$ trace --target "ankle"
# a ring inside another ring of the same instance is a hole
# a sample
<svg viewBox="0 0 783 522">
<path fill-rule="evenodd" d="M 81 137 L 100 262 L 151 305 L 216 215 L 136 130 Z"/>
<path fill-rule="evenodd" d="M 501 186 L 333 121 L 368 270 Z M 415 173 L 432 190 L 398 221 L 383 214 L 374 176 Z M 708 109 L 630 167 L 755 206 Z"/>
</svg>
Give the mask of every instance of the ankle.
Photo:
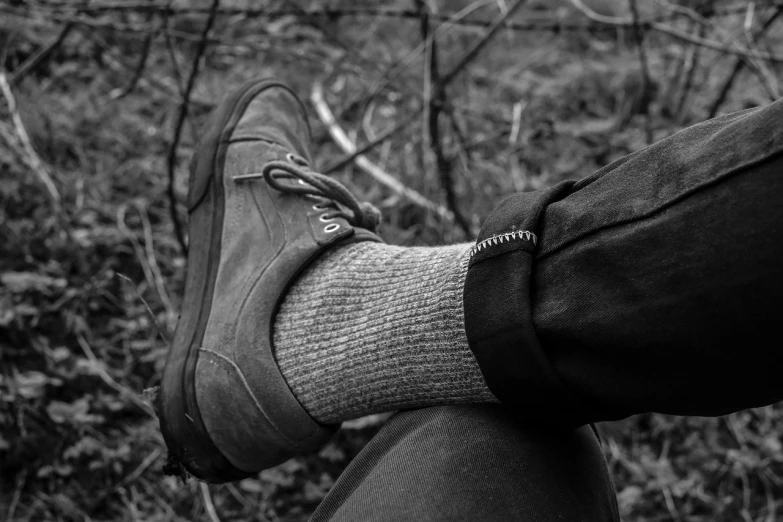
<svg viewBox="0 0 783 522">
<path fill-rule="evenodd" d="M 440 247 L 402 247 L 371 243 L 358 243 L 329 252 L 306 271 L 286 295 L 275 322 L 274 343 L 278 365 L 296 397 L 313 417 L 322 422 L 333 422 L 377 412 L 439 404 L 495 401 L 483 379 L 465 337 L 462 296 L 469 244 Z"/>
</svg>

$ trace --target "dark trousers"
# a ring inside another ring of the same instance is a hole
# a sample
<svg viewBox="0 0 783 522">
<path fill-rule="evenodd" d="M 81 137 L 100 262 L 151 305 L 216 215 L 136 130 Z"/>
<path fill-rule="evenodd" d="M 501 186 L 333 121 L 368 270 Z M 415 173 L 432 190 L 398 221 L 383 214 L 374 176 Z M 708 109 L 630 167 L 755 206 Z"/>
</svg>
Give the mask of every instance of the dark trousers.
<svg viewBox="0 0 783 522">
<path fill-rule="evenodd" d="M 492 522 L 528 521 L 533 522 L 619 521 L 614 491 L 596 434 L 590 426 L 572 430 L 556 430 L 529 425 L 498 405 L 467 405 L 429 408 L 400 412 L 394 415 L 351 463 L 312 517 L 311 522 L 449 521 Z"/>
<path fill-rule="evenodd" d="M 617 520 L 616 507 L 607 470 L 589 423 L 650 411 L 686 415 L 717 415 L 783 400 L 783 342 L 779 341 L 783 318 L 783 104 L 783 99 L 767 106 L 721 117 L 692 127 L 610 165 L 586 179 L 508 198 L 487 218 L 479 238 L 485 246 L 471 260 L 464 293 L 466 329 L 470 345 L 489 386 L 504 407 L 474 406 L 438 408 L 399 413 L 353 462 L 314 516 L 319 520 Z"/>
</svg>

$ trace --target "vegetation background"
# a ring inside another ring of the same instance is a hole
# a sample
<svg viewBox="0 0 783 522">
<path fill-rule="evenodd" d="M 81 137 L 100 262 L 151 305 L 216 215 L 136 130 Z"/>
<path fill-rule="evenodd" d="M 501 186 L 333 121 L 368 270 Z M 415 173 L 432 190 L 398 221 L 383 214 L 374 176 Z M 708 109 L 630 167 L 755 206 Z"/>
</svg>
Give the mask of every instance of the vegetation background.
<svg viewBox="0 0 783 522">
<path fill-rule="evenodd" d="M 318 165 L 385 210 L 384 238 L 393 244 L 424 245 L 473 240 L 482 220 L 506 194 L 541 188 L 566 178 L 579 178 L 649 143 L 716 114 L 764 104 L 779 97 L 783 58 L 782 1 L 703 0 L 385 0 L 268 0 L 3 0 L 0 4 L 0 426 L 0 519 L 9 521 L 160 520 L 305 521 L 343 469 L 384 421 L 382 416 L 353 421 L 319 454 L 297 459 L 237 483 L 209 487 L 164 476 L 165 449 L 142 391 L 157 384 L 180 304 L 185 264 L 184 209 L 188 161 L 207 113 L 228 90 L 252 76 L 275 75 L 287 80 L 310 103 Z M 783 408 L 780 404 L 719 418 L 685 418 L 648 414 L 601 426 L 624 521 L 783 521 Z M 324 125 L 329 110 L 336 123 Z M 365 155 L 351 154 L 356 143 Z"/>
</svg>

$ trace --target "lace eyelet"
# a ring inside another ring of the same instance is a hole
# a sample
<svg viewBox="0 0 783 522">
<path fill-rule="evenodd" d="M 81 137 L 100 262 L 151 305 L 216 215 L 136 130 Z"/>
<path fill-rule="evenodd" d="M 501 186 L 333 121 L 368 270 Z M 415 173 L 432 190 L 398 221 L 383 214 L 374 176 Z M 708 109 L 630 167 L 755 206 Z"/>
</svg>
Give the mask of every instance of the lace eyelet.
<svg viewBox="0 0 783 522">
<path fill-rule="evenodd" d="M 300 185 L 306 185 L 306 182 L 304 180 L 300 179 L 297 180 Z"/>
<path fill-rule="evenodd" d="M 333 223 L 326 225 L 323 229 L 325 233 L 331 233 L 339 229 L 341 225 L 334 223 Z"/>
<path fill-rule="evenodd" d="M 286 159 L 287 161 L 296 165 L 303 166 L 307 166 L 309 165 L 307 161 L 303 158 L 302 157 L 292 153 L 287 153 L 286 155 Z"/>
<path fill-rule="evenodd" d="M 323 214 L 319 216 L 319 221 L 324 222 L 322 223 L 327 223 L 334 220 L 336 218 L 332 217 L 329 217 L 325 214 Z"/>
<path fill-rule="evenodd" d="M 318 211 L 323 211 L 328 210 L 328 207 L 324 206 L 320 203 L 319 203 L 312 206 L 312 209 Z"/>
</svg>

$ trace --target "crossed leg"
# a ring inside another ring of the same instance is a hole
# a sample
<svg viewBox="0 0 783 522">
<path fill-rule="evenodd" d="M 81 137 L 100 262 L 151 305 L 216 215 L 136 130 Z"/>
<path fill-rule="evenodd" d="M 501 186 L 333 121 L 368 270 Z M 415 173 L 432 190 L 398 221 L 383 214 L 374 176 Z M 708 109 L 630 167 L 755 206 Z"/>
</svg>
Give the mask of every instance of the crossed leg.
<svg viewBox="0 0 783 522">
<path fill-rule="evenodd" d="M 606 521 L 619 520 L 614 490 L 596 433 L 588 426 L 573 430 L 555 430 L 537 427 L 516 419 L 499 405 L 466 405 L 434 407 L 400 412 L 394 415 L 351 463 L 311 518 L 311 522 L 428 520 L 433 521 Z"/>
</svg>

